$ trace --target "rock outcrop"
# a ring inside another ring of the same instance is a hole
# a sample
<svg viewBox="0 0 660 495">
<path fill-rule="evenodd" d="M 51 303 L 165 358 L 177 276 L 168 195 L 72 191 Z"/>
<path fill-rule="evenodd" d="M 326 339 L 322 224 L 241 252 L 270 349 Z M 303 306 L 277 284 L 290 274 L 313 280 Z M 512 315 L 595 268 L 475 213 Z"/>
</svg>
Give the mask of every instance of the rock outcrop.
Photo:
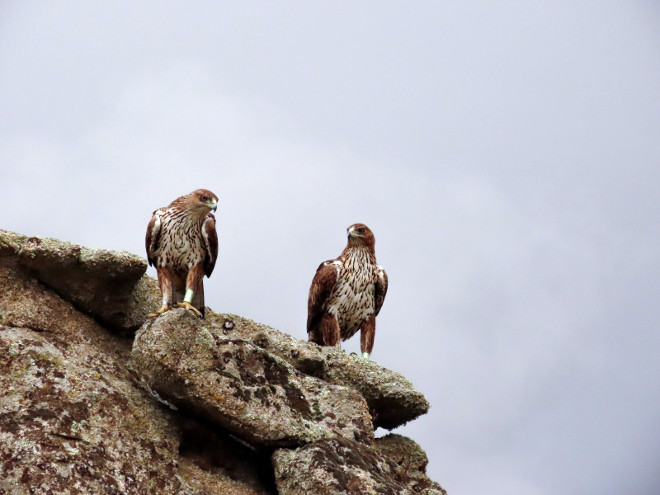
<svg viewBox="0 0 660 495">
<path fill-rule="evenodd" d="M 51 239 L 31 238 L 0 230 L 0 494 L 160 494 L 393 493 L 444 493 L 424 473 L 427 461 L 424 452 L 411 440 L 395 434 L 373 439 L 376 427 L 394 428 L 428 411 L 426 399 L 400 374 L 334 349 L 320 347 L 235 315 L 218 314 L 208 310 L 204 321 L 181 309 L 172 310 L 153 320 L 145 317 L 160 306 L 156 281 L 145 275 L 147 261 L 132 254 L 90 249 Z"/>
<path fill-rule="evenodd" d="M 145 259 L 130 253 L 87 248 L 48 238 L 28 237 L 0 230 L 0 257 L 3 265 L 24 271 L 71 303 L 76 309 L 91 316 L 105 326 L 115 331 L 135 331 L 144 323 L 144 307 L 158 309 L 158 288 L 154 280 L 144 276 L 147 267 Z"/>
<path fill-rule="evenodd" d="M 347 386 L 359 392 L 368 404 L 374 426 L 390 429 L 400 426 L 428 412 L 429 405 L 423 395 L 414 389 L 411 383 L 400 374 L 383 367 L 372 361 L 365 360 L 333 347 L 321 347 L 298 339 L 267 326 L 236 315 L 211 313 L 206 319 L 210 328 L 217 333 L 249 340 L 256 345 L 286 361 L 299 371 L 332 384 Z"/>
<path fill-rule="evenodd" d="M 442 495 L 445 491 L 438 485 L 427 478 L 422 471 L 397 463 L 385 453 L 363 443 L 337 437 L 332 439 L 311 443 L 297 449 L 278 449 L 273 456 L 278 492 L 282 495 L 294 495 L 306 493 L 317 495 L 333 495 L 339 493 L 373 493 L 395 495 L 406 493 L 422 493 L 430 495 Z"/>
<path fill-rule="evenodd" d="M 266 351 L 247 340 L 219 335 L 210 331 L 203 321 L 185 309 L 176 309 L 146 323 L 136 335 L 131 362 L 132 367 L 150 389 L 177 406 L 200 415 L 242 438 L 256 448 L 300 446 L 317 440 L 339 436 L 366 442 L 373 441 L 373 428 L 366 402 L 358 392 L 345 386 L 333 385 L 299 372 L 283 359 Z"/>
</svg>

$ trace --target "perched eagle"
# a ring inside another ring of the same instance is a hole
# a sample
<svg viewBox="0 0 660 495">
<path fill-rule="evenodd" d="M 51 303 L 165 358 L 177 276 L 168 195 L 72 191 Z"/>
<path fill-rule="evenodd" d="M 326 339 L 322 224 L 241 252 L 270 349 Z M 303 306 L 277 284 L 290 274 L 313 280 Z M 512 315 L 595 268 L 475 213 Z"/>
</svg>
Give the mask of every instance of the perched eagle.
<svg viewBox="0 0 660 495">
<path fill-rule="evenodd" d="M 198 189 L 189 194 L 179 197 L 168 206 L 155 210 L 146 231 L 146 249 L 149 264 L 156 267 L 159 284 L 162 294 L 162 307 L 148 317 L 155 317 L 170 309 L 175 302 L 178 307 L 183 307 L 194 312 L 200 317 L 204 316 L 204 302 L 203 275 L 210 277 L 215 265 L 218 253 L 218 240 L 215 225 L 215 218 L 211 211 L 217 209 L 218 197 L 207 189 Z"/>
<path fill-rule="evenodd" d="M 388 280 L 385 270 L 376 263 L 375 250 L 375 238 L 372 232 L 366 225 L 358 223 L 348 227 L 348 242 L 346 247 L 338 258 L 320 263 L 313 280 L 309 291 L 307 328 L 309 341 L 326 346 L 340 346 L 340 339 L 345 341 L 361 329 L 361 351 L 364 358 L 368 359 L 373 348 L 375 333 L 375 319 L 381 309 L 388 287 Z"/>
</svg>

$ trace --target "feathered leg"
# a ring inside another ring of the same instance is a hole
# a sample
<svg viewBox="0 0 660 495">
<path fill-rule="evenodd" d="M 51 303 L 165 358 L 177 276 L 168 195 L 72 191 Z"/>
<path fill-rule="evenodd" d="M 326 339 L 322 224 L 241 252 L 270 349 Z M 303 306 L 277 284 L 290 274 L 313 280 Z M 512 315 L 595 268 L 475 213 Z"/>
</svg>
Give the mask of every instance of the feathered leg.
<svg viewBox="0 0 660 495">
<path fill-rule="evenodd" d="M 362 358 L 369 359 L 371 353 L 374 345 L 375 337 L 375 316 L 373 313 L 361 326 L 361 335 L 360 342 L 361 346 Z"/>
<path fill-rule="evenodd" d="M 192 301 L 192 305 L 200 311 L 202 319 L 205 317 L 205 308 L 204 289 L 203 282 L 201 280 L 197 291 L 195 291 L 194 296 Z"/>
<path fill-rule="evenodd" d="M 158 311 L 149 314 L 148 317 L 153 318 L 169 310 L 172 304 L 172 283 L 168 269 L 160 266 L 157 270 L 157 274 L 159 285 L 162 295 L 162 306 Z"/>
<path fill-rule="evenodd" d="M 202 319 L 204 310 L 203 301 L 203 280 L 204 272 L 203 263 L 199 263 L 190 269 L 186 278 L 186 289 L 183 302 L 177 304 L 176 307 L 182 307 L 193 312 Z M 192 302 L 198 302 L 201 295 L 201 308 L 195 307 Z"/>
<path fill-rule="evenodd" d="M 311 342 L 315 343 L 322 346 L 324 343 L 322 334 L 320 332 L 320 324 L 317 324 L 314 328 L 308 331 L 308 341 Z"/>
<path fill-rule="evenodd" d="M 326 313 L 323 316 L 319 325 L 319 330 L 324 346 L 333 346 L 340 347 L 340 330 L 338 321 L 333 315 Z"/>
</svg>

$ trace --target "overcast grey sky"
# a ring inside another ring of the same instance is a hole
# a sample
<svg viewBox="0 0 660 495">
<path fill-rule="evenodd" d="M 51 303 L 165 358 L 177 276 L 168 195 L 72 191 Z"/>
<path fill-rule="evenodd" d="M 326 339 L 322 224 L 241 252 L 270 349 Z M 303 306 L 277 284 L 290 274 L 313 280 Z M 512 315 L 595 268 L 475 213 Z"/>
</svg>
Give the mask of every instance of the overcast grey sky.
<svg viewBox="0 0 660 495">
<path fill-rule="evenodd" d="M 144 255 L 144 233 L 152 211 L 201 186 L 219 195 L 220 260 L 206 286 L 207 304 L 216 311 L 241 314 L 305 339 L 307 289 L 318 263 L 338 255 L 345 243 L 345 228 L 356 221 L 368 224 L 376 235 L 378 260 L 389 273 L 390 289 L 378 320 L 373 359 L 408 376 L 433 404 L 430 413 L 398 431 L 417 440 L 430 455 L 429 474 L 453 495 L 509 494 L 651 494 L 660 486 L 660 208 L 660 4 L 650 1 L 276 2 L 57 2 L 4 0 L 0 5 L 0 228 Z M 360 348 L 357 336 L 344 347 L 350 351 Z"/>
</svg>

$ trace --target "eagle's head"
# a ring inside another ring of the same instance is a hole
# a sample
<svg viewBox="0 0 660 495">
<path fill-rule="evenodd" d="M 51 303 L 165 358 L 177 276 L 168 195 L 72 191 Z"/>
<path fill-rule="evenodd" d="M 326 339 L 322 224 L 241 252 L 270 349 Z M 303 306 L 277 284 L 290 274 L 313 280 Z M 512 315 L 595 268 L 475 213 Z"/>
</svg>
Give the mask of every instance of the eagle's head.
<svg viewBox="0 0 660 495">
<path fill-rule="evenodd" d="M 365 225 L 361 223 L 357 223 L 350 226 L 347 230 L 348 238 L 348 242 L 349 246 L 365 245 L 373 249 L 375 245 L 375 238 L 371 230 Z"/>
<path fill-rule="evenodd" d="M 218 199 L 214 193 L 206 189 L 198 189 L 189 194 L 187 198 L 189 206 L 201 215 L 205 215 L 212 210 L 214 211 L 217 209 Z"/>
</svg>

